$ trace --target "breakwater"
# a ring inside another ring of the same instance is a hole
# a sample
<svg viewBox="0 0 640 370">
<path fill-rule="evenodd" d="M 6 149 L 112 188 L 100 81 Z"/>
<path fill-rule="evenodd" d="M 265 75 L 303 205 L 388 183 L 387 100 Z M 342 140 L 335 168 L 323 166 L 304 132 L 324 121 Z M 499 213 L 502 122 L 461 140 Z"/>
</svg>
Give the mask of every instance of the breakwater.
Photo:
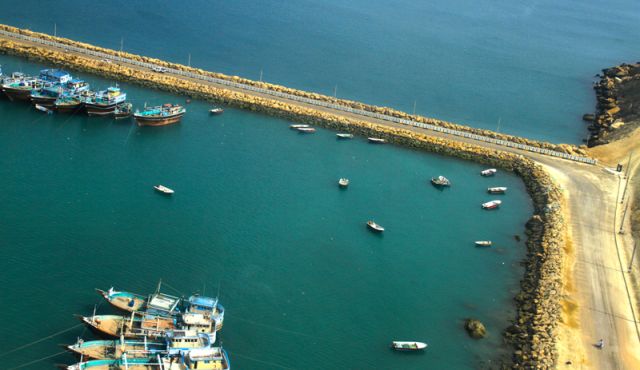
<svg viewBox="0 0 640 370">
<path fill-rule="evenodd" d="M 116 65 L 78 56 L 8 41 L 1 41 L 0 48 L 7 52 L 109 77 L 134 82 L 146 86 L 218 101 L 224 103 L 289 119 L 362 135 L 381 137 L 396 144 L 482 163 L 514 172 L 522 178 L 534 203 L 535 214 L 527 224 L 528 231 L 526 272 L 522 282 L 522 289 L 516 298 L 518 313 L 513 325 L 508 330 L 506 335 L 514 345 L 513 368 L 551 368 L 556 360 L 554 333 L 559 316 L 559 293 L 561 289 L 561 270 L 563 223 L 560 207 L 560 192 L 543 169 L 532 161 L 520 155 L 489 149 L 414 132 L 404 129 L 378 125 L 364 121 L 297 106 L 289 105 L 283 102 L 205 85 L 197 82 Z"/>
<path fill-rule="evenodd" d="M 66 39 L 19 29 L 10 26 L 0 25 L 0 33 L 9 36 L 51 46 L 64 47 L 76 52 L 119 62 L 128 63 L 142 68 L 163 67 L 176 74 L 194 79 L 217 83 L 225 87 L 232 87 L 251 92 L 255 92 L 286 99 L 345 112 L 392 122 L 403 125 L 409 125 L 442 133 L 490 143 L 496 145 L 504 146 L 563 158 L 584 163 L 595 164 L 596 160 L 584 156 L 584 150 L 571 145 L 563 144 L 552 144 L 509 135 L 501 134 L 487 130 L 482 130 L 424 117 L 412 115 L 385 107 L 378 107 L 348 100 L 334 98 L 319 94 L 292 89 L 280 86 L 202 70 L 156 59 L 107 49 Z"/>
</svg>

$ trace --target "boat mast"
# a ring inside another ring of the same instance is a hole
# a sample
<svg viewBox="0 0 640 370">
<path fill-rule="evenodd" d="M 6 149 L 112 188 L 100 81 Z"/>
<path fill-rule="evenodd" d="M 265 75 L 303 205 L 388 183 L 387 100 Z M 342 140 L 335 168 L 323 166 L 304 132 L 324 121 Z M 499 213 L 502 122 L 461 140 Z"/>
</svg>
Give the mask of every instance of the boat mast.
<svg viewBox="0 0 640 370">
<path fill-rule="evenodd" d="M 188 66 L 191 67 L 191 53 L 189 53 L 188 56 Z"/>
<path fill-rule="evenodd" d="M 57 35 L 57 23 L 54 23 L 54 37 L 58 36 Z"/>
<path fill-rule="evenodd" d="M 162 282 L 162 280 L 160 279 L 156 290 L 156 294 L 157 294 L 161 291 L 160 290 Z M 146 107 L 146 101 L 145 103 L 145 109 Z"/>
</svg>

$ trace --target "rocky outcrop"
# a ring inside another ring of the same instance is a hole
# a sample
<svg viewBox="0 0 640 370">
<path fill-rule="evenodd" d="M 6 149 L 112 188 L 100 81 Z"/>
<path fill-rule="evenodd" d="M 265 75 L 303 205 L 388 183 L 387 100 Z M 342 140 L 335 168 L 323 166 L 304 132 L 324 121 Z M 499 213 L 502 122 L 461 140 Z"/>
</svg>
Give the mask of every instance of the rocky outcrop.
<svg viewBox="0 0 640 370">
<path fill-rule="evenodd" d="M 475 339 L 479 339 L 485 337 L 487 333 L 486 329 L 483 323 L 476 319 L 470 318 L 465 320 L 464 328 L 471 337 Z"/>
<path fill-rule="evenodd" d="M 640 110 L 638 106 L 640 102 L 640 63 L 634 64 L 624 64 L 603 70 L 599 81 L 594 83 L 594 89 L 596 93 L 597 103 L 595 115 L 587 114 L 582 118 L 589 116 L 591 123 L 588 128 L 591 133 L 587 143 L 590 147 L 607 143 L 622 137 L 640 125 Z"/>
<path fill-rule="evenodd" d="M 517 317 L 505 334 L 514 347 L 512 367 L 516 369 L 545 369 L 554 367 L 557 357 L 555 346 L 555 332 L 559 317 L 559 293 L 562 287 L 561 270 L 563 235 L 563 221 L 560 209 L 560 191 L 542 167 L 521 155 L 486 148 L 470 144 L 434 137 L 404 129 L 378 125 L 352 118 L 348 118 L 278 101 L 211 86 L 148 71 L 143 71 L 86 58 L 68 53 L 64 54 L 47 49 L 4 40 L 0 42 L 0 50 L 9 53 L 101 75 L 110 78 L 127 81 L 150 87 L 210 100 L 287 119 L 360 135 L 384 138 L 391 143 L 477 162 L 511 171 L 522 178 L 533 201 L 535 216 L 526 224 L 528 238 L 527 243 L 526 273 L 521 283 L 521 291 L 516 297 Z"/>
<path fill-rule="evenodd" d="M 391 108 L 374 106 L 355 101 L 341 99 L 316 93 L 293 89 L 287 87 L 243 78 L 236 76 L 230 76 L 157 59 L 104 48 L 59 37 L 52 36 L 0 24 L 0 29 L 46 40 L 62 43 L 67 45 L 80 47 L 90 50 L 97 51 L 111 55 L 154 64 L 179 70 L 187 71 L 221 79 L 294 95 L 332 103 L 354 108 L 419 122 L 438 126 L 479 135 L 561 152 L 573 155 L 585 156 L 586 152 L 582 149 L 572 145 L 560 145 L 528 139 L 521 137 L 498 133 L 490 130 L 479 129 L 431 118 L 415 115 L 411 115 Z"/>
</svg>

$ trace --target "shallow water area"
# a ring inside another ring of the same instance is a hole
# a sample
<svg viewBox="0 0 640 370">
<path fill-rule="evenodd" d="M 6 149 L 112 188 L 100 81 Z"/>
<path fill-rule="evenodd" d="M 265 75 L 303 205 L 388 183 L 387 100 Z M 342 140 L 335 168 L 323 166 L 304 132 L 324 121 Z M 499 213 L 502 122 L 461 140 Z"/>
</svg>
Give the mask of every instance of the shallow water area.
<svg viewBox="0 0 640 370">
<path fill-rule="evenodd" d="M 168 293 L 187 295 L 196 290 L 220 297 L 228 312 L 220 339 L 229 352 L 234 368 L 254 369 L 399 368 L 474 368 L 503 353 L 501 332 L 514 316 L 513 298 L 523 273 L 524 243 L 514 241 L 533 210 L 522 183 L 516 176 L 501 171 L 493 178 L 480 177 L 481 165 L 388 145 L 371 145 L 363 138 L 337 140 L 334 132 L 321 129 L 305 136 L 287 128 L 291 122 L 229 108 L 220 116 L 210 116 L 208 102 L 192 101 L 181 124 L 163 127 L 137 127 L 133 122 L 74 115 L 45 115 L 26 104 L 0 100 L 0 236 L 0 285 L 6 334 L 0 338 L 1 353 L 77 325 L 71 314 L 89 314 L 100 300 L 92 289 L 111 287 L 143 293 L 151 292 L 161 277 Z M 79 327 L 3 357 L 7 368 L 59 353 L 58 343 L 71 343 L 78 336 L 93 338 L 88 331 Z M 136 108 L 146 104 L 184 103 L 185 98 L 121 83 Z M 490 334 L 482 342 L 468 339 L 461 321 L 471 315 L 485 322 Z M 426 352 L 415 356 L 390 351 L 391 340 L 416 340 L 430 343 Z M 0 55 L 6 73 L 18 69 L 31 74 L 46 66 Z M 59 362 L 73 363 L 71 355 L 62 354 L 24 368 L 39 369 Z M 438 190 L 428 183 L 431 177 L 443 174 L 453 182 L 451 189 Z M 504 204 L 498 211 L 482 211 L 480 203 L 501 198 Z M 387 228 L 382 236 L 370 232 L 364 224 L 370 218 Z M 105 88 L 114 82 L 80 74 L 96 88 Z M 172 197 L 161 196 L 152 188 L 160 183 L 177 191 Z M 509 186 L 508 195 L 488 195 L 488 186 Z M 494 240 L 493 249 L 475 248 L 474 240 Z M 339 177 L 350 178 L 348 190 L 337 187 Z M 100 303 L 98 313 L 113 312 Z"/>
</svg>

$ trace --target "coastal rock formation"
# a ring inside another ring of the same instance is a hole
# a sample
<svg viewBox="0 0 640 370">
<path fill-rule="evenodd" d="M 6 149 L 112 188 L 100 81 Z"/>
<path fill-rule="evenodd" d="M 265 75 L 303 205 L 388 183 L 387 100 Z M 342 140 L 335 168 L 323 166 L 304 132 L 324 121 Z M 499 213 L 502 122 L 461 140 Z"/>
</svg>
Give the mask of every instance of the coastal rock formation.
<svg viewBox="0 0 640 370">
<path fill-rule="evenodd" d="M 633 103 L 640 99 L 640 62 L 635 64 L 624 64 L 603 70 L 599 81 L 593 84 L 596 93 L 597 103 L 595 115 L 585 114 L 584 119 L 593 117 L 589 126 L 590 136 L 588 140 L 588 146 L 592 147 L 598 145 L 605 144 L 613 140 L 623 137 L 640 125 L 640 107 Z"/>
<path fill-rule="evenodd" d="M 380 107 L 349 100 L 341 99 L 316 93 L 299 90 L 260 81 L 255 81 L 235 76 L 230 76 L 157 59 L 104 48 L 63 38 L 35 32 L 0 24 L 0 29 L 11 32 L 56 42 L 100 52 L 118 57 L 122 57 L 143 62 L 150 63 L 168 68 L 195 73 L 220 79 L 303 97 L 340 105 L 348 107 L 386 115 L 447 128 L 493 138 L 565 153 L 572 155 L 584 156 L 586 152 L 581 148 L 571 145 L 560 145 L 528 139 L 521 137 L 504 134 L 488 130 L 474 128 L 449 122 L 416 115 L 412 115 L 387 107 Z"/>
<path fill-rule="evenodd" d="M 481 163 L 485 165 L 511 171 L 521 177 L 532 200 L 535 214 L 527 224 L 525 275 L 521 282 L 521 292 L 516 296 L 517 316 L 505 335 L 514 347 L 512 369 L 544 369 L 553 368 L 557 359 L 555 330 L 560 317 L 559 293 L 562 287 L 563 223 L 561 211 L 560 190 L 541 166 L 524 156 L 433 136 L 404 129 L 378 125 L 353 118 L 349 118 L 236 91 L 216 88 L 205 84 L 104 62 L 68 53 L 56 52 L 43 47 L 5 41 L 0 41 L 0 50 L 13 54 L 99 75 L 118 80 L 136 83 L 140 85 L 209 100 L 280 117 L 290 120 L 324 127 L 338 131 L 352 133 L 367 137 L 379 137 L 395 144 Z M 568 146 L 555 146 L 551 149 L 575 150 Z"/>
<path fill-rule="evenodd" d="M 469 318 L 465 320 L 464 328 L 467 332 L 472 338 L 479 339 L 485 337 L 487 332 L 485 326 L 478 319 Z"/>
</svg>

